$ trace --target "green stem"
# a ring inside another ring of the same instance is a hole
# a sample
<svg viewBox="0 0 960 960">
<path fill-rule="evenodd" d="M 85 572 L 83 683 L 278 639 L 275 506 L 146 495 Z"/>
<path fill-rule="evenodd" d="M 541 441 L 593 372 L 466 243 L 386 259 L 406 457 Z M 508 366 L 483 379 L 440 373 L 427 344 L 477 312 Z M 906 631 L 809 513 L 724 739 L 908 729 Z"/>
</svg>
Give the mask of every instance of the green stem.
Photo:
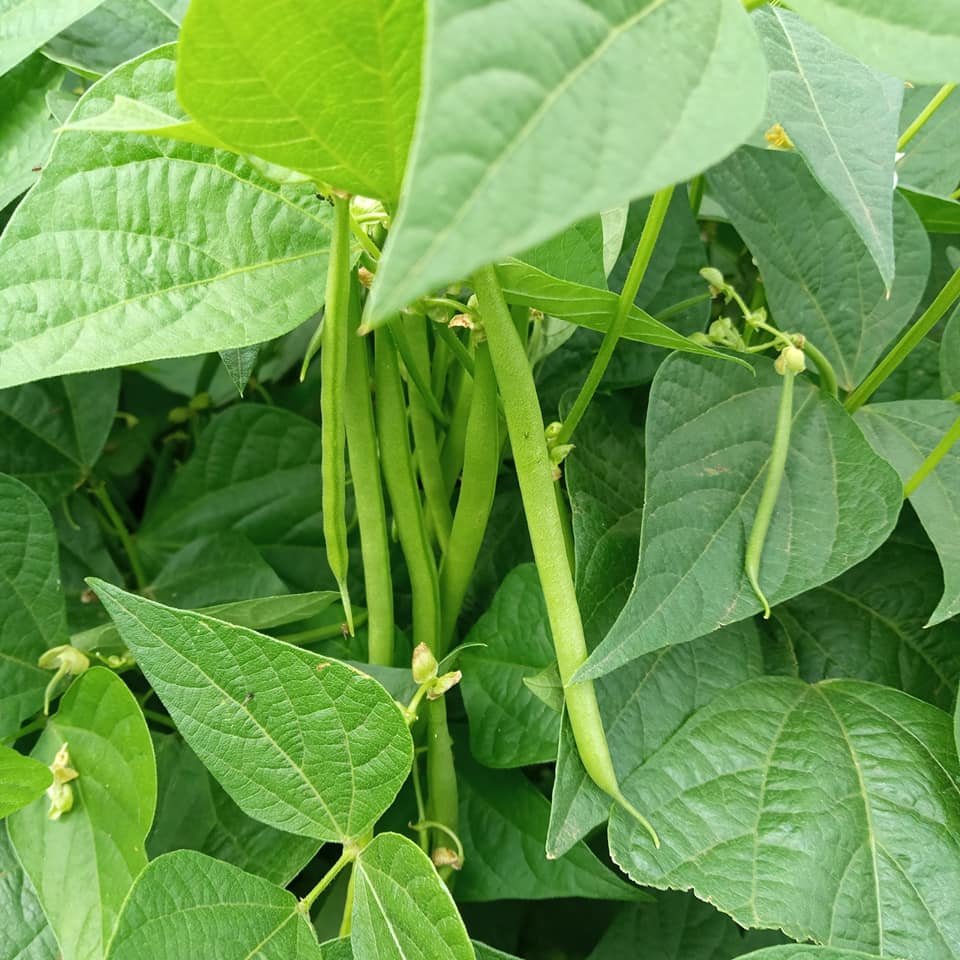
<svg viewBox="0 0 960 960">
<path fill-rule="evenodd" d="M 470 376 L 474 377 L 474 361 L 469 351 L 454 331 L 446 323 L 438 322 L 434 326 L 435 331 L 464 369 Z"/>
<path fill-rule="evenodd" d="M 835 399 L 839 396 L 837 377 L 832 365 L 823 353 L 810 341 L 804 338 L 803 351 L 813 362 L 817 369 L 820 380 L 820 388 Z"/>
<path fill-rule="evenodd" d="M 793 412 L 793 390 L 795 374 L 788 369 L 784 374 L 771 454 L 767 467 L 764 485 L 745 552 L 745 571 L 756 595 L 763 605 L 765 620 L 770 618 L 770 605 L 759 584 L 760 565 L 764 546 L 782 482 L 789 449 Z"/>
<path fill-rule="evenodd" d="M 943 85 L 901 135 L 896 146 L 898 152 L 902 151 L 943 103 L 956 87 L 956 83 L 948 83 Z"/>
<path fill-rule="evenodd" d="M 629 314 L 651 258 L 675 188 L 671 186 L 654 194 L 646 221 L 623 288 L 619 296 L 616 309 L 585 381 L 556 437 L 556 444 L 568 443 L 576 427 L 582 418 L 600 383 L 612 357 L 617 344 L 625 329 Z"/>
<path fill-rule="evenodd" d="M 712 300 L 712 295 L 708 290 L 707 292 L 694 296 L 678 302 L 658 313 L 656 319 L 663 322 L 684 311 L 707 300 Z"/>
<path fill-rule="evenodd" d="M 342 400 L 344 411 L 346 438 L 359 527 L 366 600 L 369 619 L 368 642 L 368 659 L 370 663 L 391 666 L 393 662 L 394 630 L 393 589 L 390 556 L 390 545 L 370 385 L 369 341 L 355 334 L 360 322 L 360 306 L 357 285 L 354 281 L 351 302 L 347 360 L 347 372 Z"/>
<path fill-rule="evenodd" d="M 454 310 L 456 314 L 470 314 L 474 312 L 465 304 L 451 298 L 443 297 L 424 297 L 422 302 L 428 306 L 445 307 Z"/>
<path fill-rule="evenodd" d="M 419 771 L 419 752 L 415 750 L 411 773 L 419 823 L 423 822 L 426 817 L 426 813 Z M 429 837 L 426 829 L 420 828 L 416 828 L 419 847 L 429 855 L 430 849 Z"/>
<path fill-rule="evenodd" d="M 321 332 L 321 418 L 322 440 L 322 509 L 324 537 L 328 564 L 338 584 L 349 630 L 353 636 L 354 628 L 347 578 L 349 557 L 346 516 L 345 430 L 343 392 L 347 371 L 347 352 L 349 335 L 350 283 L 350 206 L 347 197 L 334 196 L 335 221 L 328 268 L 325 311 Z"/>
<path fill-rule="evenodd" d="M 704 192 L 705 182 L 705 178 L 703 173 L 694 177 L 690 182 L 688 190 L 688 197 L 691 210 L 695 219 L 698 217 L 701 204 Z"/>
<path fill-rule="evenodd" d="M 958 418 L 904 486 L 904 498 L 910 497 L 924 481 L 935 469 L 940 462 L 960 438 L 960 418 Z"/>
<path fill-rule="evenodd" d="M 447 550 L 440 569 L 441 643 L 437 656 L 442 657 L 449 648 L 467 589 L 482 544 L 494 498 L 500 462 L 499 421 L 496 381 L 488 344 L 479 342 L 476 349 L 476 373 L 465 434 L 462 479 Z"/>
<path fill-rule="evenodd" d="M 19 729 L 12 734 L 0 740 L 0 743 L 6 746 L 11 746 L 20 739 L 38 730 L 42 730 L 46 725 L 48 721 L 47 715 L 41 714 L 32 721 Z"/>
<path fill-rule="evenodd" d="M 351 215 L 349 225 L 351 231 L 361 247 L 374 263 L 378 262 L 381 256 L 381 251 L 371 239 L 364 228 L 359 224 L 355 218 Z"/>
<path fill-rule="evenodd" d="M 352 929 L 352 916 L 355 888 L 356 869 L 354 867 L 351 871 L 348 882 L 339 932 L 339 938 L 345 938 L 350 936 Z"/>
<path fill-rule="evenodd" d="M 852 414 L 862 406 L 926 336 L 946 313 L 960 294 L 960 267 L 953 274 L 924 313 L 918 318 L 884 358 L 854 391 L 847 398 L 844 405 L 847 411 Z"/>
<path fill-rule="evenodd" d="M 282 635 L 279 638 L 288 643 L 301 645 L 339 637 L 343 635 L 345 625 L 340 623 L 332 623 L 324 626 Z M 367 610 L 358 610 L 354 617 L 354 628 L 360 628 L 367 620 Z"/>
<path fill-rule="evenodd" d="M 399 316 L 389 319 L 387 327 L 393 337 L 395 346 L 401 357 L 406 368 L 407 376 L 420 398 L 440 425 L 445 427 L 449 426 L 449 420 L 431 390 L 429 380 L 412 349 L 407 337 L 407 329 Z"/>
<path fill-rule="evenodd" d="M 472 401 L 472 394 L 474 387 L 474 379 L 461 370 L 460 376 L 455 379 L 453 409 L 448 430 L 441 450 L 441 462 L 446 494 L 451 497 L 462 469 L 464 460 L 466 439 Z"/>
<path fill-rule="evenodd" d="M 443 825 L 448 830 L 456 834 L 458 827 L 458 793 L 453 754 L 453 742 L 448 731 L 446 697 L 441 697 L 427 702 L 427 764 L 428 807 L 430 819 Z M 434 832 L 434 844 L 442 843 L 442 833 Z M 450 872 L 449 868 L 441 868 L 440 873 L 446 879 Z"/>
<path fill-rule="evenodd" d="M 307 914 L 319 895 L 329 886 L 342 870 L 346 866 L 353 863 L 358 852 L 356 848 L 344 846 L 342 853 L 338 859 L 324 875 L 321 879 L 300 901 L 298 906 L 302 913 Z"/>
<path fill-rule="evenodd" d="M 463 845 L 458 835 L 443 824 L 436 821 L 421 819 L 415 824 L 409 824 L 410 828 L 419 831 L 432 828 L 442 833 L 454 843 L 459 861 L 462 864 L 465 858 Z"/>
<path fill-rule="evenodd" d="M 143 591 L 148 584 L 135 542 L 121 516 L 110 497 L 105 482 L 101 482 L 91 486 L 91 490 L 107 515 L 128 559 L 138 590 Z"/>
<path fill-rule="evenodd" d="M 654 830 L 631 806 L 620 790 L 604 730 L 592 681 L 570 683 L 572 676 L 587 658 L 587 648 L 572 575 L 565 551 L 563 530 L 554 492 L 554 482 L 539 401 L 529 362 L 508 309 L 494 269 L 489 266 L 476 274 L 474 281 L 500 392 L 503 397 L 507 424 L 530 536 L 550 623 L 567 708 L 581 760 L 593 781 L 640 820 L 658 844 Z"/>
</svg>

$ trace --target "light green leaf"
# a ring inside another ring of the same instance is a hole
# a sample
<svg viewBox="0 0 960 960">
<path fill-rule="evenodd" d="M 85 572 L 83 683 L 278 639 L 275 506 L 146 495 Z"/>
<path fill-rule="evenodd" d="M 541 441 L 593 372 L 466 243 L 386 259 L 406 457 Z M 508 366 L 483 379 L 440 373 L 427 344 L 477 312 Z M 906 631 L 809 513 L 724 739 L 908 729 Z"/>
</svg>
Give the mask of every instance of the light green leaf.
<svg viewBox="0 0 960 960">
<path fill-rule="evenodd" d="M 704 707 L 623 786 L 628 796 L 641 803 L 660 833 L 661 847 L 656 850 L 636 822 L 616 807 L 611 816 L 611 854 L 636 882 L 663 888 L 692 889 L 745 926 L 778 927 L 795 939 L 812 939 L 827 945 L 916 960 L 946 960 L 960 955 L 960 906 L 951 892 L 960 884 L 960 794 L 949 719 L 943 712 L 895 690 L 857 681 L 825 681 L 813 687 L 795 679 L 767 677 L 743 684 Z"/>
<path fill-rule="evenodd" d="M 379 835 L 364 848 L 354 865 L 355 889 L 353 911 L 352 938 L 356 960 L 417 960 L 428 957 L 432 960 L 474 960 L 474 951 L 450 893 L 425 853 L 410 840 L 393 832 Z"/>
<path fill-rule="evenodd" d="M 944 330 L 939 353 L 940 373 L 944 396 L 952 397 L 960 392 L 960 307 L 953 312 Z"/>
<path fill-rule="evenodd" d="M 897 76 L 924 83 L 960 81 L 960 4 L 955 0 L 928 0 L 921 4 L 871 0 L 794 0 L 790 6 L 831 38 L 864 61 Z"/>
<path fill-rule="evenodd" d="M 48 819 L 49 801 L 43 797 L 8 819 L 10 836 L 18 856 L 35 887 L 65 960 L 100 960 L 130 886 L 146 864 L 145 841 L 155 812 L 156 782 L 153 747 L 140 707 L 121 679 L 105 668 L 93 668 L 76 680 L 63 697 L 57 714 L 49 721 L 31 756 L 50 765 L 61 746 L 68 745 L 70 767 L 79 775 L 68 784 L 74 796 L 73 808 L 56 820 Z"/>
<path fill-rule="evenodd" d="M 66 619 L 63 597 L 59 589 L 59 567 L 56 535 L 47 509 L 37 495 L 17 480 L 0 475 L 0 580 L 0 735 L 10 735 L 43 705 L 43 692 L 51 676 L 37 666 L 37 659 L 47 648 L 66 643 Z"/>
<path fill-rule="evenodd" d="M 781 943 L 785 940 L 777 934 L 755 931 L 745 934 L 738 925 L 711 906 L 690 895 L 670 892 L 658 896 L 655 903 L 641 903 L 623 907 L 587 960 L 623 960 L 628 957 L 642 955 L 644 960 L 728 960 L 770 943 Z"/>
<path fill-rule="evenodd" d="M 300 588 L 311 589 L 318 586 L 325 569 L 319 492 L 321 485 L 321 431 L 317 425 L 278 407 L 244 403 L 229 408 L 209 422 L 191 458 L 147 511 L 138 534 L 138 543 L 149 573 L 160 570 L 173 554 L 201 536 L 229 530 L 246 536 L 280 574 Z"/>
<path fill-rule="evenodd" d="M 770 89 L 764 128 L 780 122 L 825 191 L 837 201 L 863 240 L 879 270 L 886 288 L 892 284 L 894 273 L 894 230 L 892 206 L 899 117 L 903 94 L 903 81 L 874 71 L 840 49 L 796 15 L 776 7 L 765 7 L 753 17 L 770 67 Z"/>
<path fill-rule="evenodd" d="M 244 814 L 214 779 L 186 743 L 177 735 L 155 735 L 158 777 L 158 795 L 157 814 L 147 842 L 148 854 L 152 859 L 177 849 L 192 849 L 227 862 L 281 886 L 288 884 L 315 855 L 319 847 L 319 841 L 270 828 Z"/>
<path fill-rule="evenodd" d="M 601 289 L 605 289 L 607 273 L 604 268 L 604 245 L 603 226 L 600 216 L 591 216 L 570 226 L 554 237 L 523 253 L 518 259 L 552 277 Z"/>
<path fill-rule="evenodd" d="M 0 74 L 4 74 L 56 34 L 97 6 L 102 0 L 0 0 Z"/>
<path fill-rule="evenodd" d="M 918 215 L 926 230 L 932 233 L 953 234 L 960 234 L 960 202 L 931 194 L 904 188 L 899 191 L 905 196 Z"/>
<path fill-rule="evenodd" d="M 394 201 L 399 194 L 419 99 L 424 6 L 417 0 L 333 0 L 324 4 L 322 16 L 306 14 L 301 2 L 282 0 L 267 5 L 251 0 L 193 0 L 183 24 L 177 83 L 179 99 L 198 123 L 240 152 L 253 154 L 349 192 Z"/>
<path fill-rule="evenodd" d="M 603 249 L 604 275 L 608 277 L 616 263 L 622 248 L 630 204 L 621 204 L 601 213 L 601 218 L 603 233 Z"/>
<path fill-rule="evenodd" d="M 948 621 L 931 628 L 923 629 L 943 593 L 943 581 L 936 555 L 931 548 L 899 540 L 896 533 L 874 554 L 833 581 L 775 607 L 772 617 L 792 650 L 801 677 L 811 682 L 831 677 L 850 677 L 889 685 L 947 710 L 953 705 L 960 672 L 960 622 Z"/>
<path fill-rule="evenodd" d="M 767 360 L 756 363 L 756 378 L 739 368 L 674 355 L 660 367 L 651 391 L 646 431 L 647 480 L 640 559 L 633 591 L 614 626 L 578 674 L 583 678 L 601 676 L 635 657 L 674 643 L 683 643 L 758 612 L 760 605 L 743 572 L 745 545 L 760 496 L 771 446 L 781 379 Z M 891 467 L 873 453 L 857 426 L 837 402 L 803 380 L 795 389 L 793 425 L 785 475 L 763 554 L 760 577 L 770 601 L 779 602 L 830 580 L 874 551 L 893 529 L 902 501 L 902 487 Z"/>
<path fill-rule="evenodd" d="M 758 262 L 774 319 L 783 329 L 806 334 L 834 365 L 840 385 L 850 390 L 862 380 L 912 315 L 922 296 L 930 268 L 929 242 L 916 214 L 901 196 L 894 202 L 894 225 L 897 238 L 896 277 L 888 300 L 885 285 L 869 252 L 843 212 L 817 182 L 799 157 L 783 152 L 743 148 L 709 173 L 709 183 Z M 843 257 L 835 256 L 837 250 L 846 251 Z M 782 229 L 789 217 L 790 230 Z"/>
<path fill-rule="evenodd" d="M 207 148 L 137 135 L 66 132 L 57 138 L 51 160 L 29 198 L 18 207 L 0 241 L 0 387 L 58 374 L 260 343 L 295 327 L 323 304 L 331 211 L 307 185 L 280 188 L 240 157 Z M 174 48 L 168 45 L 120 67 L 89 90 L 73 113 L 74 122 L 102 113 L 119 92 L 175 116 L 179 113 L 173 92 Z M 116 198 L 112 203 L 100 202 L 104 194 Z"/>
<path fill-rule="evenodd" d="M 53 505 L 87 478 L 101 453 L 115 419 L 120 385 L 120 373 L 112 370 L 60 378 L 53 378 L 0 391 L 0 429 L 6 441 L 0 448 L 0 471 L 16 477 L 29 485 L 49 504 Z"/>
<path fill-rule="evenodd" d="M 52 782 L 51 772 L 46 765 L 0 744 L 0 820 L 39 798 Z"/>
<path fill-rule="evenodd" d="M 562 712 L 564 705 L 564 695 L 562 681 L 560 677 L 558 664 L 555 662 L 531 677 L 524 677 L 523 684 L 544 703 L 558 714 Z"/>
<path fill-rule="evenodd" d="M 140 666 L 189 745 L 244 813 L 270 826 L 322 840 L 348 841 L 360 837 L 389 807 L 409 773 L 413 744 L 401 709 L 378 683 L 348 666 L 254 632 L 194 613 L 164 607 L 99 581 L 91 582 Z"/>
<path fill-rule="evenodd" d="M 0 926 L 0 959 L 5 960 L 54 960 L 58 954 L 56 942 L 46 920 L 29 879 L 25 874 L 10 843 L 5 826 L 0 823 L 0 914 L 5 920 Z"/>
<path fill-rule="evenodd" d="M 466 638 L 468 643 L 481 643 L 485 646 L 465 650 L 460 661 L 463 678 L 460 684 L 469 720 L 471 752 L 478 761 L 490 767 L 513 767 L 552 761 L 556 755 L 559 715 L 528 687 L 524 681 L 533 679 L 556 660 L 541 588 L 535 566 L 528 564 L 513 569 L 505 578 L 490 607 L 476 623 Z"/>
<path fill-rule="evenodd" d="M 479 766 L 469 757 L 458 755 L 457 766 L 460 806 L 458 831 L 465 850 L 464 863 L 456 882 L 456 893 L 460 902 L 571 897 L 605 900 L 632 900 L 644 895 L 605 867 L 583 843 L 575 845 L 560 859 L 551 859 L 545 850 L 551 804 L 519 770 L 493 771 Z"/>
<path fill-rule="evenodd" d="M 853 950 L 846 950 L 820 946 L 792 944 L 763 949 L 743 955 L 743 960 L 879 960 L 876 955 Z"/>
<path fill-rule="evenodd" d="M 120 64 L 152 49 L 176 40 L 180 18 L 172 3 L 160 0 L 105 0 L 91 12 L 51 39 L 43 49 L 45 55 L 76 70 L 82 74 L 102 75 Z"/>
<path fill-rule="evenodd" d="M 323 953 L 323 960 L 353 960 L 354 956 L 351 939 L 347 937 L 328 941 L 321 945 Z M 472 944 L 475 952 L 476 960 L 518 960 L 518 958 L 495 949 L 473 939 Z"/>
<path fill-rule="evenodd" d="M 903 149 L 904 156 L 896 163 L 900 183 L 913 189 L 947 197 L 958 185 L 957 166 L 950 160 L 960 146 L 960 96 L 954 91 L 936 110 Z M 906 87 L 900 125 L 902 133 L 927 105 L 939 90 L 938 86 L 913 86 Z"/>
<path fill-rule="evenodd" d="M 259 358 L 260 345 L 255 345 L 220 351 L 221 359 L 231 379 L 242 397 Z"/>
<path fill-rule="evenodd" d="M 137 879 L 120 917 L 107 954 L 108 960 L 184 960 L 185 950 L 192 956 L 239 960 L 320 960 L 321 952 L 308 918 L 299 908 L 294 896 L 273 883 L 197 852 L 184 850 L 166 854 L 151 862 Z"/>
<path fill-rule="evenodd" d="M 960 408 L 948 401 L 917 400 L 870 405 L 859 410 L 856 418 L 874 447 L 895 469 L 906 484 L 960 414 Z M 943 571 L 944 595 L 926 624 L 930 627 L 960 613 L 960 450 L 955 445 L 911 496 L 910 501 L 938 553 Z"/>
<path fill-rule="evenodd" d="M 44 164 L 54 136 L 54 124 L 46 100 L 47 93 L 57 89 L 63 80 L 65 71 L 39 54 L 35 54 L 7 74 L 0 76 L 0 103 L 4 103 L 4 111 L 0 118 L 0 210 L 33 185 L 38 175 L 36 168 Z"/>
<path fill-rule="evenodd" d="M 548 18 L 538 0 L 442 0 L 428 5 L 428 49 L 423 100 L 402 203 L 374 286 L 370 317 L 381 319 L 432 288 L 468 275 L 476 268 L 530 248 L 578 220 L 696 174 L 729 153 L 751 133 L 761 119 L 765 92 L 765 66 L 756 36 L 738 0 L 577 0 L 552 8 Z"/>
</svg>

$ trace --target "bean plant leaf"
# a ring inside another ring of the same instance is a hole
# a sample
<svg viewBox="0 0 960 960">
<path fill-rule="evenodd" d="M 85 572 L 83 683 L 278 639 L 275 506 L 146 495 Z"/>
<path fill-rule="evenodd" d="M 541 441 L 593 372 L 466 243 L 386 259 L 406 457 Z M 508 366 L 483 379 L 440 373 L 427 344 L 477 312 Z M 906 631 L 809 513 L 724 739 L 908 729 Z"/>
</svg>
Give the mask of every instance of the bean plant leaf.
<svg viewBox="0 0 960 960">
<path fill-rule="evenodd" d="M 147 849 L 151 859 L 178 849 L 197 850 L 282 886 L 288 884 L 315 855 L 319 847 L 319 841 L 270 828 L 244 814 L 214 779 L 186 743 L 177 735 L 157 735 L 154 740 L 158 774 L 158 795 L 157 814 L 147 842 Z"/>
<path fill-rule="evenodd" d="M 58 751 L 66 745 L 70 768 L 79 775 L 65 786 L 73 793 L 73 807 L 56 819 L 49 819 L 50 801 L 44 797 L 10 817 L 7 825 L 18 856 L 31 880 L 66 960 L 97 960 L 104 956 L 105 947 L 131 885 L 146 864 L 145 840 L 155 813 L 156 779 L 153 750 L 147 726 L 136 700 L 120 678 L 105 668 L 93 668 L 76 680 L 63 697 L 57 714 L 49 721 L 31 756 L 45 764 L 53 764 Z M 69 896 L 65 895 L 65 879 L 69 879 Z"/>
<path fill-rule="evenodd" d="M 611 854 L 635 881 L 661 888 L 694 890 L 745 926 L 778 927 L 795 939 L 811 939 L 833 947 L 927 960 L 957 957 L 960 941 L 960 908 L 949 893 L 960 881 L 960 813 L 957 762 L 948 715 L 896 690 L 856 681 L 826 681 L 812 686 L 796 679 L 769 677 L 744 683 L 701 710 L 623 786 L 629 797 L 640 798 L 660 834 L 661 847 L 656 850 L 634 821 L 615 808 L 610 819 Z"/>
<path fill-rule="evenodd" d="M 951 397 L 960 393 L 960 307 L 953 313 L 944 330 L 939 354 L 941 379 L 944 396 Z"/>
<path fill-rule="evenodd" d="M 276 828 L 322 840 L 348 841 L 362 836 L 389 807 L 408 774 L 412 757 L 412 741 L 400 707 L 378 683 L 353 668 L 275 639 L 192 612 L 175 610 L 130 594 L 101 581 L 90 581 L 138 663 L 191 748 L 245 814 Z"/>
<path fill-rule="evenodd" d="M 222 361 L 239 393 L 243 395 L 257 362 L 261 346 L 255 344 L 230 350 L 220 351 Z"/>
<path fill-rule="evenodd" d="M 260 343 L 291 329 L 314 313 L 323 303 L 331 212 L 308 185 L 280 187 L 243 158 L 208 148 L 138 134 L 62 132 L 38 184 L 13 215 L 0 242 L 0 387 L 53 375 Z M 168 45 L 121 66 L 87 92 L 72 115 L 75 122 L 101 114 L 120 93 L 174 116 L 180 116 L 173 91 L 175 49 Z M 98 201 L 105 194 L 116 198 L 111 204 Z"/>
<path fill-rule="evenodd" d="M 903 148 L 903 155 L 897 163 L 898 179 L 903 186 L 941 196 L 949 196 L 957 186 L 958 178 L 955 164 L 949 158 L 960 146 L 960 98 L 954 90 Z M 913 85 L 906 87 L 900 125 L 902 133 L 929 103 L 938 90 L 938 86 Z"/>
<path fill-rule="evenodd" d="M 43 692 L 51 676 L 37 666 L 37 659 L 47 648 L 65 643 L 67 638 L 64 600 L 59 588 L 59 566 L 56 534 L 47 509 L 35 493 L 16 479 L 0 475 L 0 575 L 0 735 L 6 736 L 16 731 L 22 723 L 43 705 Z"/>
<path fill-rule="evenodd" d="M 790 6 L 825 34 L 864 61 L 894 75 L 925 83 L 960 81 L 960 6 L 956 0 L 935 0 L 922 4 L 878 3 L 873 0 L 799 0 Z"/>
<path fill-rule="evenodd" d="M 867 953 L 857 950 L 848 950 L 822 946 L 791 944 L 771 947 L 759 950 L 743 955 L 745 960 L 877 960 L 877 956 L 871 953 Z"/>
<path fill-rule="evenodd" d="M 896 532 L 877 552 L 829 583 L 776 606 L 773 619 L 797 662 L 800 677 L 812 682 L 831 677 L 851 677 L 889 685 L 948 710 L 954 702 L 960 673 L 960 622 L 946 621 L 925 630 L 925 625 L 943 593 L 943 581 L 937 557 L 929 545 L 920 546 L 897 539 Z"/>
<path fill-rule="evenodd" d="M 551 810 L 549 802 L 520 771 L 494 771 L 481 767 L 469 758 L 457 755 L 457 771 L 460 803 L 459 832 L 465 851 L 464 864 L 456 882 L 456 895 L 461 902 L 518 899 L 545 899 L 563 897 L 577 897 L 601 900 L 632 900 L 644 895 L 605 867 L 584 844 L 575 845 L 561 858 L 552 860 L 544 850 Z"/>
<path fill-rule="evenodd" d="M 868 373 L 920 303 L 930 268 L 929 243 L 919 220 L 907 201 L 898 195 L 894 204 L 894 225 L 897 238 L 896 277 L 889 295 L 869 251 L 844 213 L 818 183 L 799 157 L 779 151 L 764 151 L 746 147 L 710 172 L 709 183 L 758 262 L 774 318 L 784 329 L 805 334 L 831 360 L 841 386 L 852 390 Z M 791 229 L 781 229 L 788 215 Z M 846 251 L 842 258 L 835 255 L 836 250 Z"/>
<path fill-rule="evenodd" d="M 356 957 L 383 960 L 415 960 L 428 956 L 433 960 L 474 960 L 474 950 L 448 888 L 440 878 L 427 855 L 409 839 L 394 833 L 382 833 L 363 849 L 354 866 L 355 887 L 351 936 Z"/>
<path fill-rule="evenodd" d="M 594 215 L 572 225 L 554 237 L 524 252 L 518 259 L 552 277 L 602 289 L 606 286 L 607 273 L 604 268 L 604 232 L 603 223 L 600 216 Z"/>
<path fill-rule="evenodd" d="M 351 938 L 344 937 L 325 942 L 321 945 L 323 953 L 323 960 L 353 960 L 354 954 Z M 472 944 L 474 949 L 476 960 L 519 960 L 517 958 L 473 939 Z"/>
<path fill-rule="evenodd" d="M 46 765 L 5 746 L 0 743 L 0 820 L 39 798 L 52 782 L 51 772 Z"/>
<path fill-rule="evenodd" d="M 57 89 L 64 79 L 64 70 L 37 53 L 0 78 L 0 100 L 5 106 L 0 122 L 0 210 L 35 183 L 38 176 L 38 169 L 45 161 L 54 137 L 54 122 L 46 101 L 46 94 Z"/>
<path fill-rule="evenodd" d="M 674 643 L 683 643 L 758 612 L 760 605 L 743 572 L 745 546 L 760 495 L 771 446 L 781 380 L 767 360 L 757 363 L 755 378 L 740 369 L 675 355 L 662 364 L 652 387 L 646 430 L 647 480 L 640 559 L 633 591 L 616 623 L 579 673 L 581 678 L 601 676 L 635 657 Z M 799 382 L 795 394 L 790 451 L 778 502 L 762 555 L 761 580 L 771 602 L 779 602 L 829 580 L 874 551 L 893 529 L 902 501 L 901 483 L 889 465 L 873 452 L 856 425 L 837 403 L 807 382 Z"/>
<path fill-rule="evenodd" d="M 536 567 L 528 564 L 516 568 L 506 576 L 491 605 L 467 635 L 467 642 L 485 645 L 465 650 L 459 662 L 463 675 L 461 687 L 469 721 L 471 752 L 479 762 L 489 767 L 513 767 L 552 761 L 556 755 L 559 715 L 524 683 L 557 662 Z"/>
<path fill-rule="evenodd" d="M 858 421 L 872 444 L 896 469 L 904 483 L 908 481 L 958 418 L 958 405 L 945 401 L 917 400 L 871 405 L 858 411 Z M 938 553 L 943 571 L 944 586 L 943 597 L 926 624 L 931 627 L 960 613 L 960 451 L 955 445 L 936 468 L 910 496 L 910 501 Z"/>
<path fill-rule="evenodd" d="M 761 121 L 765 89 L 765 65 L 758 41 L 740 4 L 732 0 L 640 0 L 567 3 L 544 19 L 542 5 L 532 0 L 478 3 L 474 0 L 442 0 L 428 5 L 428 43 L 423 100 L 401 207 L 374 288 L 370 316 L 381 319 L 433 287 L 463 277 L 476 268 L 530 248 L 578 220 L 694 175 L 733 150 Z M 657 91 L 638 100 L 636 90 Z"/>
<path fill-rule="evenodd" d="M 894 169 L 903 81 L 874 71 L 840 49 L 797 15 L 775 7 L 765 7 L 753 17 L 770 67 L 770 86 L 765 125 L 781 124 L 819 182 L 844 210 L 868 249 L 888 289 L 892 283 L 895 269 L 893 208 Z"/>
<path fill-rule="evenodd" d="M 191 954 L 234 960 L 320 960 L 321 952 L 308 918 L 299 908 L 294 896 L 275 884 L 195 851 L 182 850 L 160 856 L 146 867 L 131 891 L 110 944 L 106 960 L 138 960 L 147 956 L 155 960 L 182 960 L 187 944 Z"/>
<path fill-rule="evenodd" d="M 0 927 L 0 956 L 5 960 L 54 960 L 58 953 L 55 939 L 41 908 L 31 883 L 18 860 L 10 842 L 4 825 L 0 823 L 0 916 L 4 916 L 4 923 Z"/>
<path fill-rule="evenodd" d="M 304 16 L 303 5 L 293 0 L 280 0 L 267 6 L 252 0 L 194 0 L 182 27 L 177 84 L 178 96 L 188 112 L 206 128 L 241 153 L 251 153 L 345 191 L 395 201 L 399 195 L 419 99 L 424 4 L 386 0 L 333 0 L 324 5 L 322 16 Z M 361 23 L 373 42 L 360 44 L 349 40 Z"/>
<path fill-rule="evenodd" d="M 0 0 L 0 74 L 5 74 L 56 34 L 97 6 L 102 0 L 10 0 Z"/>
<path fill-rule="evenodd" d="M 900 193 L 906 197 L 928 232 L 954 235 L 960 233 L 960 202 L 928 193 L 901 188 Z"/>
<path fill-rule="evenodd" d="M 120 386 L 119 371 L 101 371 L 70 377 L 52 378 L 0 391 L 0 428 L 6 441 L 0 451 L 0 470 L 16 477 L 29 485 L 49 504 L 53 505 L 89 476 L 102 451 L 114 422 Z"/>
<path fill-rule="evenodd" d="M 323 570 L 323 538 L 318 491 L 321 486 L 321 432 L 318 426 L 282 408 L 251 404 L 231 407 L 213 419 L 202 434 L 194 454 L 146 513 L 137 539 L 149 573 L 158 572 L 175 552 L 202 536 L 227 531 L 241 534 L 254 544 L 277 571 L 289 579 L 308 577 L 311 582 L 296 584 L 309 589 L 316 587 L 316 569 Z"/>
<path fill-rule="evenodd" d="M 42 49 L 45 55 L 82 73 L 102 75 L 124 62 L 177 39 L 179 20 L 176 5 L 168 0 L 104 0 L 96 8 L 51 39 Z"/>
</svg>

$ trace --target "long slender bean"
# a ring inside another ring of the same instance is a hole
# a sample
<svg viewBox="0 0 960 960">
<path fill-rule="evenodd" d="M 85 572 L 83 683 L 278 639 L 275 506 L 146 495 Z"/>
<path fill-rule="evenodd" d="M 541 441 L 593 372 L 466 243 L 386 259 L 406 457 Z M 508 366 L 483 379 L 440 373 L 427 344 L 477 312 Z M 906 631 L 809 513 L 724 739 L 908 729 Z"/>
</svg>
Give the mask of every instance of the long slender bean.
<svg viewBox="0 0 960 960">
<path fill-rule="evenodd" d="M 448 730 L 446 697 L 441 697 L 427 703 L 427 746 L 426 763 L 428 794 L 428 806 L 430 818 L 456 834 L 458 826 L 458 792 L 453 753 L 453 742 Z M 441 831 L 433 830 L 434 845 L 447 845 L 448 841 Z M 441 870 L 441 876 L 449 876 L 449 869 Z"/>
<path fill-rule="evenodd" d="M 462 369 L 454 372 L 453 403 L 453 410 L 448 429 L 441 452 L 441 465 L 446 493 L 449 499 L 452 495 L 463 466 L 466 438 L 474 384 L 474 380 Z"/>
</svg>

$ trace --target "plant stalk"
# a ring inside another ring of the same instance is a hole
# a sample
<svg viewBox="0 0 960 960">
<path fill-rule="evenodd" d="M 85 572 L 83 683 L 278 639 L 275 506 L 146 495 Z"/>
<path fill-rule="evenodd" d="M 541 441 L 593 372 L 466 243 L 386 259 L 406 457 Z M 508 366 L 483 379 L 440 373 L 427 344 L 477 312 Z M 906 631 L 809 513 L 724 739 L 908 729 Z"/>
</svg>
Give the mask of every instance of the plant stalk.
<svg viewBox="0 0 960 960">
<path fill-rule="evenodd" d="M 104 481 L 90 486 L 90 488 L 106 514 L 112 525 L 113 529 L 120 541 L 129 562 L 138 590 L 143 591 L 147 585 L 147 580 L 135 541 L 110 497 Z"/>
<path fill-rule="evenodd" d="M 901 152 L 923 127 L 930 118 L 943 103 L 956 87 L 956 83 L 945 83 L 934 95 L 920 113 L 909 125 L 899 138 L 896 147 L 897 151 Z"/>
<path fill-rule="evenodd" d="M 904 485 L 904 497 L 909 498 L 933 471 L 960 438 L 960 417 L 952 425 L 913 475 Z"/>
</svg>

